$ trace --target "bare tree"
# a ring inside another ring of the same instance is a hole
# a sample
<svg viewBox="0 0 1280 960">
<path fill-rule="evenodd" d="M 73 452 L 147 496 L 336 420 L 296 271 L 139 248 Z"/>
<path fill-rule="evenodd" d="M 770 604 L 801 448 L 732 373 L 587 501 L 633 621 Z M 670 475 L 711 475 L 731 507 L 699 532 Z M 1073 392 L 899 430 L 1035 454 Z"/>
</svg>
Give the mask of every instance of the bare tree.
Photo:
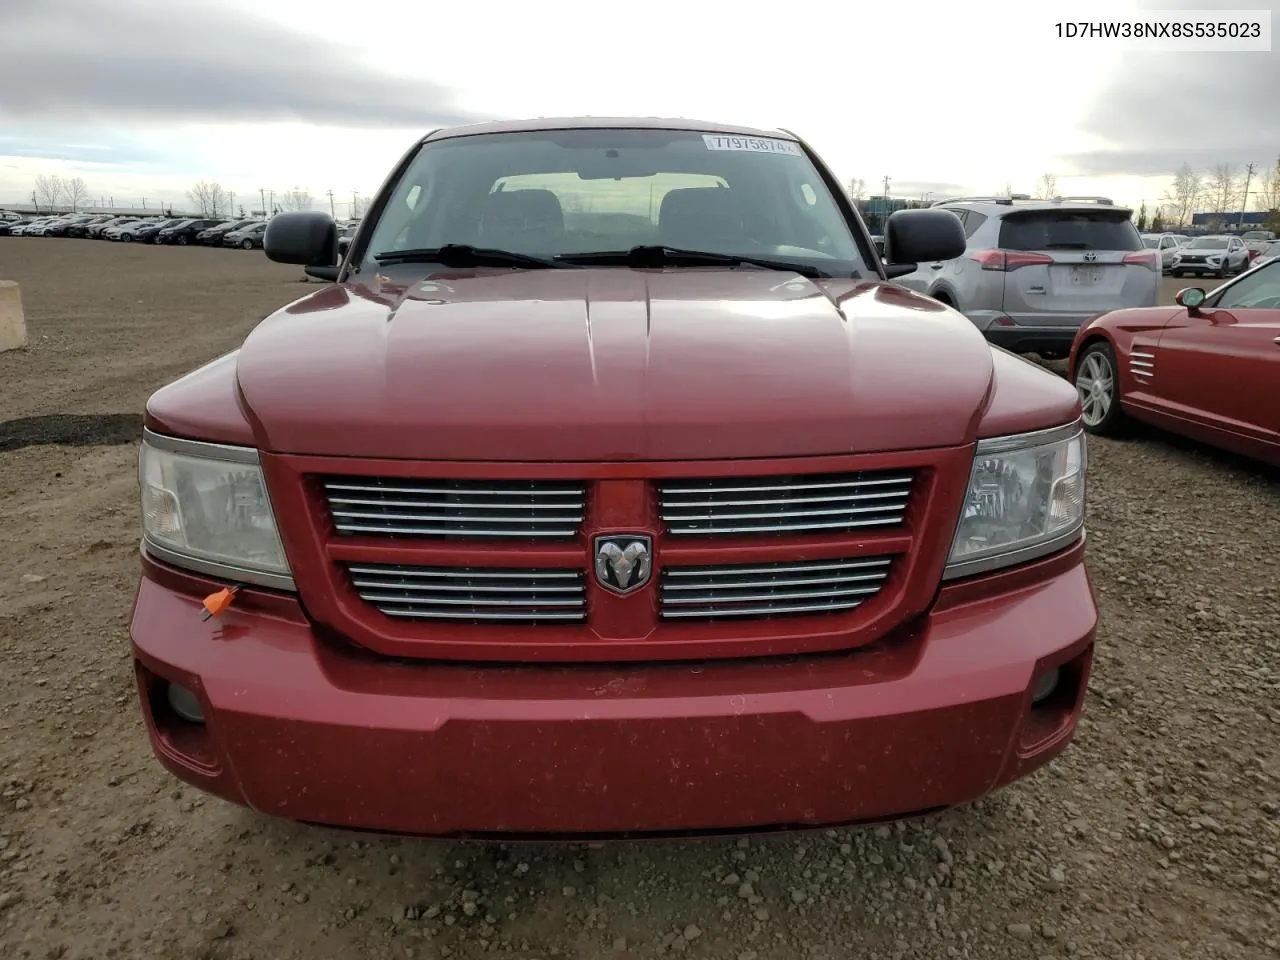
<svg viewBox="0 0 1280 960">
<path fill-rule="evenodd" d="M 229 205 L 229 195 L 223 186 L 215 181 L 200 180 L 187 193 L 188 198 L 199 210 L 201 215 L 205 217 L 214 217 L 222 215 L 227 209 Z"/>
<path fill-rule="evenodd" d="M 848 191 L 850 199 L 855 202 L 865 199 L 865 181 L 861 178 L 855 178 L 850 180 L 848 187 Z"/>
<path fill-rule="evenodd" d="M 1046 172 L 1042 174 L 1038 183 L 1036 197 L 1040 199 L 1050 199 L 1058 195 L 1056 177 L 1054 174 Z"/>
<path fill-rule="evenodd" d="M 79 206 L 85 203 L 89 197 L 89 191 L 83 179 L 79 177 L 73 177 L 62 182 L 62 198 L 65 204 L 71 208 L 72 212 L 76 212 Z"/>
<path fill-rule="evenodd" d="M 1167 219 L 1180 228 L 1186 226 L 1204 194 L 1204 182 L 1201 176 L 1191 168 L 1189 164 L 1184 163 L 1174 175 L 1173 182 L 1161 200 L 1167 212 Z"/>
<path fill-rule="evenodd" d="M 312 209 L 312 197 L 308 191 L 296 187 L 291 190 L 285 192 L 281 195 L 280 208 L 286 211 L 306 211 Z"/>
<path fill-rule="evenodd" d="M 1213 167 L 1209 174 L 1207 182 L 1207 194 L 1213 214 L 1222 214 L 1233 211 L 1238 205 L 1241 198 L 1241 184 L 1235 168 L 1230 163 L 1222 163 Z"/>
<path fill-rule="evenodd" d="M 1277 157 L 1275 165 L 1259 177 L 1259 184 L 1256 194 L 1255 203 L 1262 212 L 1273 212 L 1280 211 L 1280 157 Z"/>
<path fill-rule="evenodd" d="M 63 184 L 61 178 L 56 175 L 42 175 L 36 177 L 34 185 L 34 196 L 36 205 L 47 208 L 53 208 L 60 203 L 63 193 Z"/>
</svg>

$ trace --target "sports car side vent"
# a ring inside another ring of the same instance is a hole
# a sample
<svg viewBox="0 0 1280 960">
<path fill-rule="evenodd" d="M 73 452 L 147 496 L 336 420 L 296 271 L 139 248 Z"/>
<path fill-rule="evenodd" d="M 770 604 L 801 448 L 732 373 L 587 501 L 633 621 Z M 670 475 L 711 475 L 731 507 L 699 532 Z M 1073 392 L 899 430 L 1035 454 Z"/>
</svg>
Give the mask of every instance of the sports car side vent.
<svg viewBox="0 0 1280 960">
<path fill-rule="evenodd" d="M 1141 382 L 1150 382 L 1154 375 L 1155 371 L 1154 361 L 1155 357 L 1154 353 L 1137 350 L 1131 350 L 1130 355 L 1129 368 L 1131 374 Z"/>
</svg>

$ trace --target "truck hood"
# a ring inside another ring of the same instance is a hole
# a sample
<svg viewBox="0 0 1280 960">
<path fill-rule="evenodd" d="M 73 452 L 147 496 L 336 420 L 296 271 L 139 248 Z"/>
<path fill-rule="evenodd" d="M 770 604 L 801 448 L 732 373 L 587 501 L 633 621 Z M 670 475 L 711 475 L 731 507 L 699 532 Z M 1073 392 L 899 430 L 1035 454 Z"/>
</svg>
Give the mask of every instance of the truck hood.
<svg viewBox="0 0 1280 960">
<path fill-rule="evenodd" d="M 271 315 L 248 336 L 236 360 L 240 401 L 260 449 L 281 453 L 354 457 L 489 461 L 605 461 L 755 458 L 843 454 L 947 446 L 971 442 L 993 389 L 993 359 L 986 341 L 964 317 L 930 299 L 879 281 L 809 280 L 789 272 L 743 269 L 634 270 L 622 268 L 444 271 L 426 276 L 401 267 L 365 282 L 334 284 Z"/>
</svg>

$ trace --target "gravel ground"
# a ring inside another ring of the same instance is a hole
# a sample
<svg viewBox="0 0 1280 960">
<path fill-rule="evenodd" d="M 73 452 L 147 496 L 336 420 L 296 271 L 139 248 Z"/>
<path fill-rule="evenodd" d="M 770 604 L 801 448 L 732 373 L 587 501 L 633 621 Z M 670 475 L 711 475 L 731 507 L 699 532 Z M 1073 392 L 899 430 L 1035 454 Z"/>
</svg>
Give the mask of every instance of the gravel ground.
<svg viewBox="0 0 1280 960">
<path fill-rule="evenodd" d="M 576 846 L 463 844 L 369 837 L 282 823 L 198 794 L 175 781 L 153 761 L 139 717 L 128 656 L 127 619 L 137 573 L 136 418 L 150 390 L 231 347 L 269 310 L 305 292 L 297 272 L 243 251 L 139 247 L 84 241 L 0 238 L 0 275 L 22 282 L 32 341 L 30 349 L 0 356 L 0 867 L 0 956 L 31 958 L 392 958 L 682 956 L 693 958 L 1096 958 L 1108 960 L 1255 958 L 1280 956 L 1280 477 L 1257 466 L 1162 436 L 1091 443 L 1090 562 L 1105 617 L 1086 714 L 1076 744 L 1055 765 L 973 806 L 909 825 L 742 840 Z"/>
</svg>

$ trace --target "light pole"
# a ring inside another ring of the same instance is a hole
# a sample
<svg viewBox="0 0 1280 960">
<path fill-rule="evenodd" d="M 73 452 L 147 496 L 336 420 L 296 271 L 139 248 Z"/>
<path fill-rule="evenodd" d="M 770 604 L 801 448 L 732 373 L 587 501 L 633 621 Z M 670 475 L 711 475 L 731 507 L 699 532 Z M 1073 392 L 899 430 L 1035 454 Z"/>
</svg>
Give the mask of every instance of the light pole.
<svg viewBox="0 0 1280 960">
<path fill-rule="evenodd" d="M 1243 230 L 1245 216 L 1247 209 L 1248 197 L 1252 178 L 1255 171 L 1255 162 L 1250 162 L 1247 167 L 1247 172 L 1242 204 L 1239 221 L 1239 231 Z"/>
</svg>

